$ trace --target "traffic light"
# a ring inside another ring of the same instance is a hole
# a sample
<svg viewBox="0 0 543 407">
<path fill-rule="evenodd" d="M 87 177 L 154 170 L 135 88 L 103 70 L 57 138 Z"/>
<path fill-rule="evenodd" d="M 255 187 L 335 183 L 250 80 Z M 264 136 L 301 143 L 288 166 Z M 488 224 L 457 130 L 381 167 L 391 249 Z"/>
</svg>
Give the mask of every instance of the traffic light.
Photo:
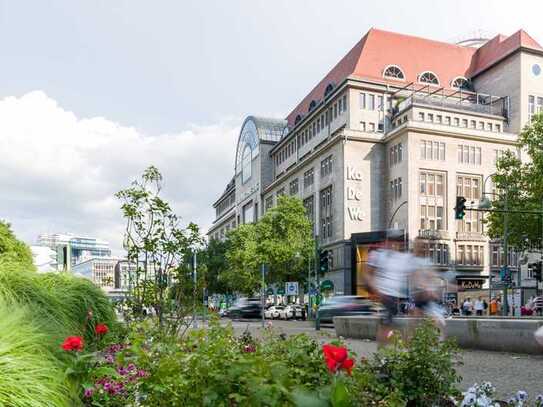
<svg viewBox="0 0 543 407">
<path fill-rule="evenodd" d="M 460 196 L 456 197 L 456 205 L 454 209 L 455 211 L 455 219 L 461 220 L 464 219 L 466 206 L 465 205 L 466 200 L 463 196 Z"/>
<path fill-rule="evenodd" d="M 532 264 L 531 263 L 534 278 L 539 282 L 543 281 L 542 280 L 542 262 L 540 261 Z"/>
<path fill-rule="evenodd" d="M 326 250 L 322 250 L 320 251 L 319 252 L 319 272 L 322 276 L 323 275 L 328 272 L 329 266 L 329 262 L 328 251 Z"/>
</svg>

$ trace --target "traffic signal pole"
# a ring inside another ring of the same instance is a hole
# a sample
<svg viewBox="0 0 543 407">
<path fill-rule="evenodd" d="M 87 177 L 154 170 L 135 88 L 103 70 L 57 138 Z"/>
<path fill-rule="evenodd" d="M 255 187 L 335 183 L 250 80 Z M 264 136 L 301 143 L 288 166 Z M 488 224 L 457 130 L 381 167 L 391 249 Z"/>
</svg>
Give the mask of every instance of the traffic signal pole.
<svg viewBox="0 0 543 407">
<path fill-rule="evenodd" d="M 318 235 L 316 235 L 315 240 L 315 256 L 316 258 L 315 263 L 316 285 L 317 292 L 316 301 L 316 307 L 315 330 L 320 330 L 320 317 L 319 313 L 320 299 L 320 255 L 318 247 Z"/>
<path fill-rule="evenodd" d="M 505 276 L 509 276 L 508 269 L 508 209 L 508 194 L 506 190 L 505 196 L 504 228 L 504 249 L 505 259 L 504 272 Z M 502 315 L 508 316 L 508 305 L 507 290 L 508 280 L 506 280 L 503 290 Z M 520 286 L 520 278 L 519 279 L 519 288 Z M 520 271 L 518 273 L 520 277 Z"/>
</svg>

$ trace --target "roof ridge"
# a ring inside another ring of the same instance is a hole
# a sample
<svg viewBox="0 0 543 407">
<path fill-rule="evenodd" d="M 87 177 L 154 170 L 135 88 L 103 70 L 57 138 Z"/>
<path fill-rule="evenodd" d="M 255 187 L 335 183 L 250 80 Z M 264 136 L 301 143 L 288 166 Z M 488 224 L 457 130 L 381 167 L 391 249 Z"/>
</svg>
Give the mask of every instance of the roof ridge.
<svg viewBox="0 0 543 407">
<path fill-rule="evenodd" d="M 407 37 L 427 42 L 431 42 L 436 43 L 441 45 L 445 45 L 457 48 L 464 48 L 462 49 L 468 48 L 468 49 L 473 47 L 471 47 L 460 45 L 453 43 L 440 40 L 430 39 L 432 38 L 427 38 L 411 34 L 406 34 L 393 31 L 385 30 L 378 28 L 371 27 L 370 31 L 377 31 L 389 34 L 391 34 L 403 37 Z M 369 30 L 368 33 L 369 35 Z"/>
</svg>

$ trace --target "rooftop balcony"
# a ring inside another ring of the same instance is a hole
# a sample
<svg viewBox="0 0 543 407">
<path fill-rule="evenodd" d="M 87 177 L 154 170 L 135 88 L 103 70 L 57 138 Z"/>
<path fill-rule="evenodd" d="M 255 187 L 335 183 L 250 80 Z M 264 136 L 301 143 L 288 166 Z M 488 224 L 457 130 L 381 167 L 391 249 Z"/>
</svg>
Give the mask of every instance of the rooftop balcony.
<svg viewBox="0 0 543 407">
<path fill-rule="evenodd" d="M 507 120 L 509 116 L 509 96 L 502 97 L 462 90 L 450 90 L 443 88 L 433 89 L 428 86 L 416 85 L 411 84 L 407 87 L 397 91 L 392 97 L 394 102 L 390 112 L 393 118 L 413 105 L 418 105 L 437 108 L 453 109 L 468 112 L 498 116 L 502 117 Z M 409 86 L 422 86 L 418 88 L 409 88 Z"/>
</svg>

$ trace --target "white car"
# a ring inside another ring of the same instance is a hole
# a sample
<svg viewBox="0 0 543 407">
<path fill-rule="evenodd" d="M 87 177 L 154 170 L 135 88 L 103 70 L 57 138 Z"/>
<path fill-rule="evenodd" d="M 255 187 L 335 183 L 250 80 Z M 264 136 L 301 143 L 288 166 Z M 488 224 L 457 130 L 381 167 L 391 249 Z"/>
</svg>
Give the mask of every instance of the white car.
<svg viewBox="0 0 543 407">
<path fill-rule="evenodd" d="M 270 319 L 275 319 L 280 317 L 280 313 L 284 308 L 284 306 L 278 306 L 280 305 L 276 306 L 272 306 L 265 310 L 265 318 Z"/>
<path fill-rule="evenodd" d="M 279 314 L 278 318 L 286 320 L 293 318 L 294 318 L 295 314 L 295 309 L 293 305 L 286 305 L 288 306 L 284 307 L 280 310 L 279 309 Z"/>
</svg>

